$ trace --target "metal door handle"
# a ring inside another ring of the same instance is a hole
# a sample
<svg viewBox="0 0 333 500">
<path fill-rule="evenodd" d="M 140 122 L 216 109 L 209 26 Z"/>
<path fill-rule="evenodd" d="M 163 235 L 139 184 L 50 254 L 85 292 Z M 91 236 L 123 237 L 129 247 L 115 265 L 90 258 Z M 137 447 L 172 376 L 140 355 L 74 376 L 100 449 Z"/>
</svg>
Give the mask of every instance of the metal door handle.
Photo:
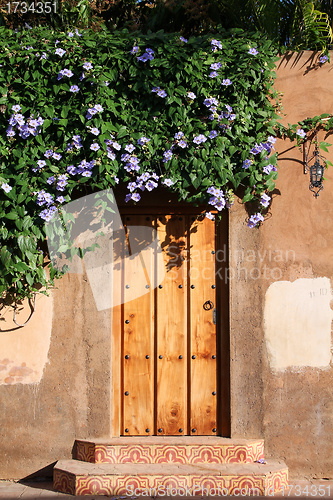
<svg viewBox="0 0 333 500">
<path fill-rule="evenodd" d="M 203 305 L 204 310 L 206 310 L 207 311 L 212 309 L 213 307 L 214 309 L 214 303 L 210 300 L 206 301 Z"/>
</svg>

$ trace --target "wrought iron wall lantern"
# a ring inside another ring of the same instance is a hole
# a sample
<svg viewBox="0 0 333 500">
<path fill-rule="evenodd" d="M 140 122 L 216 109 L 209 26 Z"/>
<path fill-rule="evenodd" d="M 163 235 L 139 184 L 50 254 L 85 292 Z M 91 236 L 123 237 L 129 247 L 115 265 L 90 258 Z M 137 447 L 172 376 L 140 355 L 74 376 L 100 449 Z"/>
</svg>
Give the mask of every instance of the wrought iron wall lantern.
<svg viewBox="0 0 333 500">
<path fill-rule="evenodd" d="M 314 138 L 314 150 L 313 155 L 309 157 L 310 150 L 313 143 L 313 139 L 310 140 L 308 148 L 306 151 L 306 142 L 304 142 L 304 174 L 310 173 L 310 180 L 309 189 L 314 193 L 314 197 L 318 197 L 321 190 L 323 190 L 323 181 L 324 169 L 327 168 L 327 160 L 323 156 L 319 154 L 318 143 L 316 134 Z"/>
</svg>

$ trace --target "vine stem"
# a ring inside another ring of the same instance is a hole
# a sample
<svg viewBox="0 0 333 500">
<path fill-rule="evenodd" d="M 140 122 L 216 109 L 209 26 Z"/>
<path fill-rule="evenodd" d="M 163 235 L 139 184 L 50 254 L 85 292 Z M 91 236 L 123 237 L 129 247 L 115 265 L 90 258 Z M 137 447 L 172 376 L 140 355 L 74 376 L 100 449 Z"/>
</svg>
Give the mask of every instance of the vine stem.
<svg viewBox="0 0 333 500">
<path fill-rule="evenodd" d="M 13 320 L 16 325 L 20 327 L 24 327 L 25 326 L 29 323 L 33 316 L 35 312 L 36 308 L 36 293 L 34 293 L 34 298 L 32 310 L 30 315 L 28 319 L 25 323 L 21 324 L 16 321 L 16 314 L 17 304 L 15 304 L 14 309 L 13 316 Z M 30 299 L 29 300 L 30 302 Z"/>
</svg>

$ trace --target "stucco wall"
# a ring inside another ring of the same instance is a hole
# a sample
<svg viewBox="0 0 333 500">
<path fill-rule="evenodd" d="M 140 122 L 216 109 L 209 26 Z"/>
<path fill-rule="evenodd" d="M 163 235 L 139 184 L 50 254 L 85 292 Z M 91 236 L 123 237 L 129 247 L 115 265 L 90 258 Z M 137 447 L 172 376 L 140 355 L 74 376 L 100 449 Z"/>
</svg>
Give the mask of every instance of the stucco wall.
<svg viewBox="0 0 333 500">
<path fill-rule="evenodd" d="M 21 478 L 41 469 L 63 457 L 70 458 L 75 436 L 108 436 L 110 431 L 110 331 L 111 325 L 110 310 L 98 312 L 85 274 L 68 274 L 56 284 L 58 288 L 52 291 L 50 297 L 40 297 L 36 303 L 36 312 L 26 327 L 18 328 L 12 321 L 12 309 L 7 307 L 1 311 L 3 320 L 0 324 L 0 368 L 15 360 L 16 370 L 1 379 L 0 392 L 0 439 L 1 445 L 0 478 Z M 31 310 L 26 305 L 17 317 L 18 322 L 23 323 Z M 20 371 L 27 374 L 19 380 Z M 12 359 L 17 349 L 16 360 Z M 26 371 L 21 363 L 26 363 Z M 24 342 L 24 349 L 19 348 Z M 33 372 L 27 371 L 32 366 Z"/>
<path fill-rule="evenodd" d="M 333 239 L 333 175 L 331 167 L 325 173 L 324 189 L 316 200 L 309 190 L 309 174 L 303 174 L 303 156 L 293 142 L 278 140 L 275 146 L 279 154 L 279 175 L 268 218 L 259 230 L 247 229 L 244 223 L 244 208 L 237 202 L 230 213 L 230 237 L 231 273 L 237 277 L 231 280 L 231 344 L 232 434 L 236 436 L 260 435 L 264 437 L 267 455 L 286 459 L 292 477 L 333 477 L 333 384 L 331 327 L 332 315 Z M 333 112 L 333 98 L 331 84 L 333 65 L 315 66 L 316 54 L 307 52 L 300 55 L 290 54 L 281 59 L 277 66 L 276 88 L 283 94 L 284 123 L 293 123 L 311 116 Z M 332 143 L 332 138 L 321 132 L 319 139 Z M 333 154 L 331 149 L 326 156 L 332 162 Z"/>
<path fill-rule="evenodd" d="M 289 140 L 276 142 L 276 149 L 280 152 L 279 177 L 270 210 L 270 217 L 258 231 L 246 227 L 247 212 L 237 198 L 230 212 L 229 229 L 229 246 L 231 393 L 231 429 L 233 437 L 265 437 L 267 454 L 287 461 L 292 477 L 333 477 L 333 374 L 331 358 L 331 300 L 333 218 L 332 213 L 332 169 L 327 171 L 324 189 L 316 200 L 308 189 L 309 177 L 303 174 L 302 155 Z M 69 274 L 57 283 L 57 289 L 51 292 L 51 297 L 38 299 L 35 315 L 27 327 L 19 329 L 12 323 L 10 310 L 1 310 L 0 333 L 0 437 L 1 446 L 0 478 L 21 478 L 61 458 L 70 458 L 75 437 L 102 437 L 110 434 L 111 310 L 97 311 L 86 274 Z M 286 123 L 333 110 L 333 94 L 331 90 L 332 63 L 316 68 L 312 52 L 299 55 L 287 55 L 278 63 L 276 88 L 284 93 L 283 101 Z M 25 321 L 29 311 L 27 307 L 18 315 L 18 321 Z M 333 147 L 327 158 L 333 161 Z"/>
</svg>

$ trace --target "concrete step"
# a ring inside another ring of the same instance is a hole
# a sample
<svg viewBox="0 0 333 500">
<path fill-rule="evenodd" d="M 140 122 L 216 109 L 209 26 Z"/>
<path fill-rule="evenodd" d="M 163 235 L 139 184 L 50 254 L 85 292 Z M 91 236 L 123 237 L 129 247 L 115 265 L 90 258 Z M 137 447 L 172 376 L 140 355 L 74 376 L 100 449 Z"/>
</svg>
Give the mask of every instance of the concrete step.
<svg viewBox="0 0 333 500">
<path fill-rule="evenodd" d="M 145 437 L 125 437 L 105 439 L 83 440 L 76 440 L 76 449 L 74 457 L 79 460 L 92 463 L 141 463 L 150 464 L 173 463 L 187 464 L 206 463 L 251 463 L 264 458 L 264 441 L 259 439 L 233 439 L 214 436 L 169 436 L 161 437 L 157 436 Z"/>
<path fill-rule="evenodd" d="M 168 497 L 179 496 L 225 496 L 229 495 L 246 496 L 272 495 L 279 491 L 287 489 L 288 485 L 288 468 L 282 461 L 270 461 L 265 464 L 257 463 L 226 463 L 222 464 L 212 463 L 185 464 L 175 463 L 154 464 L 132 463 L 112 464 L 108 463 L 96 464 L 74 460 L 60 460 L 54 468 L 54 489 L 60 492 L 76 495 L 118 495 L 139 497 L 144 496 L 164 496 Z"/>
</svg>

